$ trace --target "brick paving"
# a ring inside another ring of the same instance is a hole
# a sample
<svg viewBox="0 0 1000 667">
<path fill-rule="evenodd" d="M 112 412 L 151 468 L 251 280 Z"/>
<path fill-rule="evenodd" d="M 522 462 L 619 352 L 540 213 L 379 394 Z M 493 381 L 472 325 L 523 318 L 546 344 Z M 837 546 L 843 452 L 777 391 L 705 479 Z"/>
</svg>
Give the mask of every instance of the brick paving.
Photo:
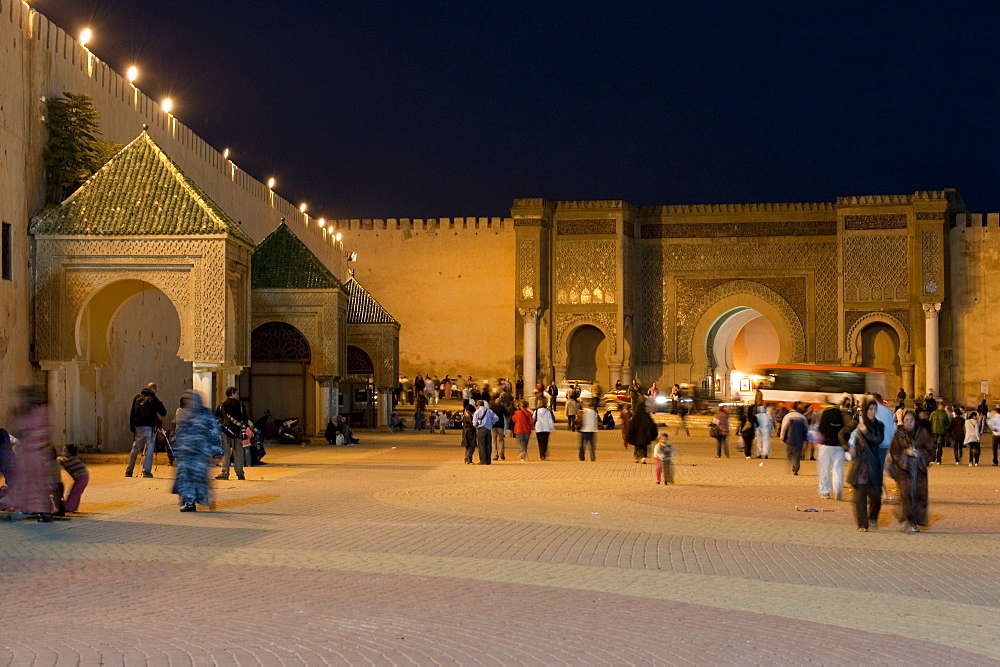
<svg viewBox="0 0 1000 667">
<path fill-rule="evenodd" d="M 516 444 L 507 448 L 508 459 L 488 466 L 464 466 L 458 433 L 362 434 L 362 446 L 272 447 L 269 465 L 247 469 L 247 481 L 217 482 L 215 511 L 181 514 L 170 491 L 171 469 L 159 464 L 154 479 L 124 478 L 121 456 L 90 462 L 92 478 L 78 516 L 51 524 L 0 521 L 0 664 L 510 664 L 871 663 L 962 664 L 1000 662 L 1000 468 L 941 466 L 931 469 L 932 527 L 920 536 L 898 533 L 891 504 L 884 507 L 880 532 L 854 532 L 850 503 L 819 500 L 813 463 L 794 478 L 782 460 L 715 459 L 713 446 L 694 424 L 691 436 L 678 436 L 677 486 L 654 485 L 652 465 L 635 464 L 616 431 L 599 434 L 597 463 L 576 461 L 576 435 L 560 431 L 553 437 L 550 461 L 516 462 Z"/>
</svg>

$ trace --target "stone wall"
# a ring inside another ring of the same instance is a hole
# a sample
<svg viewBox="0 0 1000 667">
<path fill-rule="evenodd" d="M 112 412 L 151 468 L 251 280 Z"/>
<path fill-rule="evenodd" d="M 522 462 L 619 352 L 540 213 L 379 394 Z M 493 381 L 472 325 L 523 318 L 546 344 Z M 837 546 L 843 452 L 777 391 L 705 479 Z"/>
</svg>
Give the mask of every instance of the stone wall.
<svg viewBox="0 0 1000 667">
<path fill-rule="evenodd" d="M 417 374 L 459 375 L 482 379 L 515 374 L 515 311 L 514 306 L 515 238 L 512 220 L 496 218 L 443 218 L 424 220 L 343 220 L 333 223 L 351 249 L 358 253 L 353 265 L 358 280 L 399 322 L 400 373 L 412 378 Z"/>
</svg>

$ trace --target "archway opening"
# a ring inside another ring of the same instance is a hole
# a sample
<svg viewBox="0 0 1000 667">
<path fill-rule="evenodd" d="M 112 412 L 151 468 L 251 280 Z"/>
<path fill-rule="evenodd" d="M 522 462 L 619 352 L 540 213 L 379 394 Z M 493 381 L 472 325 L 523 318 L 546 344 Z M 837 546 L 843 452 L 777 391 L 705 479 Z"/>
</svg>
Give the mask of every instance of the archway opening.
<svg viewBox="0 0 1000 667">
<path fill-rule="evenodd" d="M 307 339 L 298 329 L 284 322 L 269 322 L 256 327 L 251 334 L 251 365 L 249 369 L 249 395 L 246 399 L 254 416 L 258 417 L 269 409 L 275 419 L 301 418 L 300 426 L 305 430 L 307 418 L 308 380 L 307 370 L 311 360 L 311 351 Z"/>
<path fill-rule="evenodd" d="M 346 395 L 345 405 L 341 409 L 350 415 L 351 425 L 356 426 L 374 427 L 375 423 L 375 402 L 374 365 L 371 358 L 365 350 L 356 346 L 348 345 L 346 350 L 347 356 L 347 385 L 346 390 L 342 396 Z"/>
<path fill-rule="evenodd" d="M 902 384 L 902 369 L 899 355 L 900 351 L 900 344 L 899 335 L 893 327 L 883 322 L 873 322 L 865 327 L 860 334 L 859 346 L 862 366 L 885 370 L 892 374 L 886 380 L 886 399 L 890 399 L 895 396 Z"/>
<path fill-rule="evenodd" d="M 601 383 L 603 387 L 608 387 L 608 365 L 607 360 L 608 342 L 604 333 L 594 325 L 582 325 L 574 331 L 568 342 L 567 379 L 590 383 L 596 380 Z"/>
<path fill-rule="evenodd" d="M 76 331 L 77 358 L 84 362 L 77 367 L 78 376 L 75 391 L 75 409 L 67 413 L 67 441 L 83 447 L 93 446 L 103 452 L 127 452 L 132 444 L 129 422 L 131 401 L 148 382 L 157 382 L 159 397 L 168 410 L 163 424 L 168 427 L 182 392 L 192 386 L 192 364 L 178 356 L 181 343 L 181 319 L 170 297 L 153 285 L 142 280 L 121 280 L 106 286 L 94 294 L 81 312 Z"/>
<path fill-rule="evenodd" d="M 725 398 L 733 398 L 753 391 L 755 368 L 778 362 L 781 352 L 780 337 L 774 324 L 763 314 L 754 308 L 739 307 L 722 314 L 710 329 L 708 344 L 709 374 L 715 392 Z"/>
</svg>

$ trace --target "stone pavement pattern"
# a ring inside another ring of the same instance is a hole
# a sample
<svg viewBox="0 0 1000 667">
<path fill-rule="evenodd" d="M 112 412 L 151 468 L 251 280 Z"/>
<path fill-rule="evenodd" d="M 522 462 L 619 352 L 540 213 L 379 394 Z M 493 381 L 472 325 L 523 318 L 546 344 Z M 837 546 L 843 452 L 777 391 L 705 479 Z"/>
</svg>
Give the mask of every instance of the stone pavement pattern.
<svg viewBox="0 0 1000 667">
<path fill-rule="evenodd" d="M 715 459 L 710 442 L 695 434 L 677 437 L 677 486 L 654 485 L 652 465 L 635 464 L 616 431 L 599 434 L 597 463 L 576 461 L 576 434 L 556 433 L 549 461 L 516 462 L 516 445 L 507 448 L 508 459 L 489 466 L 464 466 L 457 433 L 362 434 L 364 444 L 347 447 L 274 447 L 267 466 L 248 469 L 247 481 L 218 482 L 215 510 L 182 515 L 170 490 L 172 468 L 157 466 L 154 479 L 124 478 L 121 463 L 91 463 L 92 481 L 78 516 L 51 524 L 0 522 L 0 664 L 534 664 L 853 663 L 980 664 L 1000 661 L 1000 469 L 942 466 L 931 469 L 932 528 L 919 536 L 896 532 L 892 504 L 884 507 L 880 532 L 855 533 L 849 503 L 819 501 L 813 464 L 793 478 L 782 460 Z"/>
</svg>

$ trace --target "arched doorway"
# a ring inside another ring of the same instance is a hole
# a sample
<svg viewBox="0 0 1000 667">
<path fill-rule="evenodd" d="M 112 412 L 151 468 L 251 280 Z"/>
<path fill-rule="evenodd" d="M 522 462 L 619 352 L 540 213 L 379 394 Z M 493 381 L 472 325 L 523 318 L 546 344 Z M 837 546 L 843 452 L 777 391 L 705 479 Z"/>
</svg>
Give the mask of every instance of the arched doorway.
<svg viewBox="0 0 1000 667">
<path fill-rule="evenodd" d="M 358 346 L 347 345 L 347 378 L 346 397 L 342 394 L 346 404 L 341 406 L 343 411 L 349 414 L 352 426 L 375 427 L 375 386 L 374 365 L 368 353 Z"/>
<path fill-rule="evenodd" d="M 311 361 L 311 351 L 307 339 L 298 329 L 284 322 L 268 322 L 256 327 L 251 334 L 251 365 L 249 371 L 249 396 L 245 396 L 254 417 L 260 417 L 268 409 L 275 419 L 300 418 L 300 426 L 305 430 L 307 416 L 308 394 L 308 367 Z"/>
<path fill-rule="evenodd" d="M 752 391 L 753 383 L 749 376 L 760 366 L 777 362 L 781 354 L 781 341 L 776 327 L 763 313 L 751 307 L 736 307 L 719 317 L 710 329 L 706 349 L 709 368 L 707 374 L 712 384 L 707 388 L 724 398 L 737 397 L 741 392 Z"/>
<path fill-rule="evenodd" d="M 68 402 L 66 418 L 66 439 L 85 449 L 92 447 L 105 452 L 128 452 L 132 442 L 129 423 L 131 401 L 148 382 L 157 382 L 159 397 L 167 409 L 164 425 L 168 427 L 182 392 L 192 386 L 192 363 L 177 356 L 182 340 L 180 317 L 171 299 L 151 283 L 140 280 L 120 280 L 105 286 L 93 294 L 81 311 L 76 323 L 76 353 L 75 376 L 68 379 L 67 386 L 76 399 Z"/>
<path fill-rule="evenodd" d="M 585 324 L 577 328 L 571 335 L 567 344 L 567 352 L 566 379 L 587 382 L 598 381 L 605 387 L 609 387 L 607 352 L 608 354 L 608 342 L 604 333 L 596 326 Z"/>
<path fill-rule="evenodd" d="M 892 400 L 902 385 L 902 367 L 900 361 L 900 342 L 899 335 L 893 327 L 883 322 L 874 322 L 861 329 L 859 344 L 860 350 L 860 364 L 865 367 L 882 369 L 892 374 L 887 380 L 885 388 L 887 400 Z"/>
</svg>

